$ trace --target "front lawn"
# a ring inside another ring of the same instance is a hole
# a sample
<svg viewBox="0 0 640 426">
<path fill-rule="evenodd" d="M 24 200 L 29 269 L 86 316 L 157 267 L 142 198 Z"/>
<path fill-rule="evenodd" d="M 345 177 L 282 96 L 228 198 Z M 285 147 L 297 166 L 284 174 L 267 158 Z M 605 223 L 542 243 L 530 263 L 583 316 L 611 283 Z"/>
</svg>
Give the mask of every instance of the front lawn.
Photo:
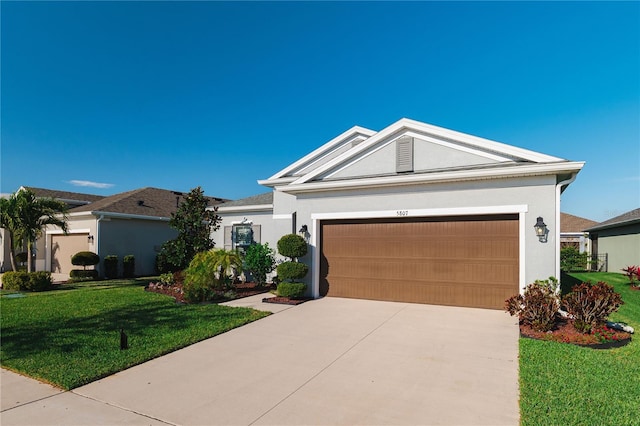
<svg viewBox="0 0 640 426">
<path fill-rule="evenodd" d="M 270 313 L 244 308 L 235 308 L 213 304 L 193 305 L 178 305 L 171 297 L 144 291 L 145 280 L 113 280 L 65 285 L 57 290 L 40 293 L 21 294 L 13 292 L 2 292 L 0 313 L 1 329 L 0 363 L 4 367 L 53 384 L 65 389 L 71 389 L 157 357 L 264 317 Z M 128 335 L 129 350 L 120 350 L 120 328 Z"/>
<path fill-rule="evenodd" d="M 614 321 L 626 322 L 636 330 L 631 343 L 622 348 L 606 350 L 595 350 L 567 344 L 526 339 L 520 339 L 520 408 L 522 425 L 610 425 L 637 424 L 640 411 L 640 397 L 638 380 L 640 373 L 640 291 L 630 289 L 627 278 L 623 274 L 609 273 L 575 273 L 563 278 L 563 289 L 570 280 L 577 282 L 603 281 L 613 286 L 625 303 L 610 319 Z"/>
</svg>

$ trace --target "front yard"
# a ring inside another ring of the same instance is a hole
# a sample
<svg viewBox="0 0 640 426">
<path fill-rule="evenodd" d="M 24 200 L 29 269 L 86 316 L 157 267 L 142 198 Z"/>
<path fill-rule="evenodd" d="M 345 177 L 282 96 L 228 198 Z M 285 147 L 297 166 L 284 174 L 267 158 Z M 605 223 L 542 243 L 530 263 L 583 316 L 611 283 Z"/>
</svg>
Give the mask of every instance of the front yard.
<svg viewBox="0 0 640 426">
<path fill-rule="evenodd" d="M 625 302 L 610 319 L 614 321 L 625 322 L 632 326 L 636 331 L 630 344 L 622 348 L 606 350 L 596 350 L 560 343 L 520 338 L 520 404 L 522 425 L 610 425 L 637 424 L 640 411 L 640 396 L 638 380 L 640 376 L 640 291 L 631 289 L 625 275 L 612 273 L 576 273 L 563 280 L 563 287 L 569 282 L 604 281 L 613 286 Z"/>
<path fill-rule="evenodd" d="M 178 305 L 171 297 L 143 291 L 148 280 L 111 280 L 69 285 L 53 291 L 26 294 L 2 292 L 0 313 L 2 344 L 0 348 L 1 366 L 47 382 L 65 389 L 72 389 L 103 377 L 264 317 L 270 313 L 244 308 L 235 308 L 213 304 L 193 305 Z M 120 329 L 127 333 L 129 349 L 120 350 Z"/>
</svg>

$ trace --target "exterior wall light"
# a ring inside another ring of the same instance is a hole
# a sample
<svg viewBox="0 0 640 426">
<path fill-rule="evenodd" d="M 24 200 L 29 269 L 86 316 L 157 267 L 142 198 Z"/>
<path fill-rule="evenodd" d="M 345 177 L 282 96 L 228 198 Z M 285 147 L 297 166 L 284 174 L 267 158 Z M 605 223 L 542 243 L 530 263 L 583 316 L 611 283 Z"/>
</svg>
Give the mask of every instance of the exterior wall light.
<svg viewBox="0 0 640 426">
<path fill-rule="evenodd" d="M 92 244 L 94 241 L 94 237 L 93 235 L 89 235 L 88 238 L 88 243 Z"/>
<path fill-rule="evenodd" d="M 310 234 L 309 234 L 307 225 L 302 225 L 298 232 L 299 235 L 304 238 L 304 239 L 308 244 L 309 240 Z"/>
<path fill-rule="evenodd" d="M 549 232 L 547 227 L 545 223 L 544 222 L 542 217 L 537 217 L 537 221 L 534 227 L 536 234 L 539 239 L 540 242 L 546 243 L 547 241 L 547 237 Z"/>
</svg>

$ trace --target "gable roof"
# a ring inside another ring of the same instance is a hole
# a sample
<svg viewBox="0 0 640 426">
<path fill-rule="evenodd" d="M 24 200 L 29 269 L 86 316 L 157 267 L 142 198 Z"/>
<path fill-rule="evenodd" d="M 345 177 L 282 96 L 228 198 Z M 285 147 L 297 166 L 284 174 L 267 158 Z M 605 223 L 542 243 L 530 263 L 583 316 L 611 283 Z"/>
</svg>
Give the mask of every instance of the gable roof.
<svg viewBox="0 0 640 426">
<path fill-rule="evenodd" d="M 30 187 L 24 186 L 23 188 L 30 190 L 39 198 L 52 198 L 66 203 L 71 206 L 88 204 L 100 200 L 105 196 L 97 195 L 64 191 L 54 190 L 42 188 Z"/>
<path fill-rule="evenodd" d="M 594 226 L 598 222 L 577 216 L 566 213 L 561 213 L 560 222 L 560 227 L 561 233 L 577 233 L 584 232 L 585 229 L 591 226 Z"/>
<path fill-rule="evenodd" d="M 104 213 L 108 213 L 128 216 L 151 217 L 167 219 L 177 210 L 177 206 L 183 201 L 186 194 L 179 192 L 150 187 L 146 187 L 109 196 L 90 204 L 74 208 L 69 211 L 70 215 L 78 213 L 91 213 L 95 214 Z M 226 200 L 220 198 L 206 197 L 209 201 L 210 206 L 220 204 Z"/>
<path fill-rule="evenodd" d="M 571 175 L 577 173 L 584 164 L 512 146 L 404 118 L 377 132 L 355 127 L 333 139 L 315 151 L 266 180 L 257 181 L 263 185 L 293 193 L 340 189 L 349 189 L 376 186 L 390 186 L 434 182 L 485 179 L 519 176 L 548 175 Z M 433 149 L 473 159 L 471 163 L 448 164 L 440 165 L 437 158 L 431 160 L 433 167 L 402 174 L 397 171 L 375 172 L 377 164 L 367 158 L 405 136 L 413 137 Z M 357 163 L 371 163 L 364 169 L 369 173 L 358 173 Z M 350 168 L 355 170 L 351 174 L 343 172 Z M 358 138 L 355 144 L 352 138 Z"/>
<path fill-rule="evenodd" d="M 619 227 L 633 224 L 640 223 L 640 208 L 637 208 L 605 221 L 597 224 L 585 230 L 590 232 L 605 229 Z"/>
</svg>

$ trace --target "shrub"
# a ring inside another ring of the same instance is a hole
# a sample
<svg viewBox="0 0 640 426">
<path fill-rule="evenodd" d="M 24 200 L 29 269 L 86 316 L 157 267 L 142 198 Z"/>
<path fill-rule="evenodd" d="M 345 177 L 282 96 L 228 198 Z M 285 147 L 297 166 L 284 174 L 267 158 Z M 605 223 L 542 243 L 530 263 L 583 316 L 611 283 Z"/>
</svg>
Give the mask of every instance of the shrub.
<svg viewBox="0 0 640 426">
<path fill-rule="evenodd" d="M 27 262 L 28 256 L 27 252 L 20 252 L 15 255 L 15 259 L 17 263 L 23 264 Z"/>
<path fill-rule="evenodd" d="M 305 255 L 307 252 L 307 244 L 305 240 L 300 235 L 294 234 L 287 234 L 282 237 L 278 240 L 277 245 L 278 252 L 282 255 L 290 258 L 294 260 Z"/>
<path fill-rule="evenodd" d="M 8 290 L 25 291 L 32 291 L 37 292 L 49 290 L 52 288 L 51 272 L 41 271 L 30 273 L 21 271 L 17 272 L 11 271 L 5 273 L 4 273 L 2 277 L 4 289 Z"/>
<path fill-rule="evenodd" d="M 524 294 L 519 294 L 506 300 L 505 305 L 505 309 L 513 316 L 517 315 L 522 323 L 529 325 L 535 330 L 540 331 L 549 331 L 554 326 L 556 315 L 560 307 L 559 298 L 557 293 L 558 287 L 558 281 L 555 277 L 551 277 L 547 280 L 537 280 L 533 283 L 525 287 Z"/>
<path fill-rule="evenodd" d="M 83 270 L 75 269 L 70 271 L 70 282 L 76 282 L 85 281 L 98 280 L 99 275 L 97 270 Z"/>
<path fill-rule="evenodd" d="M 51 273 L 47 271 L 39 271 L 35 272 L 29 273 L 29 279 L 26 290 L 37 292 L 50 290 L 53 286 L 51 277 Z"/>
<path fill-rule="evenodd" d="M 563 297 L 562 301 L 568 313 L 573 316 L 575 329 L 582 333 L 586 334 L 591 332 L 592 328 L 605 324 L 609 315 L 614 312 L 624 303 L 619 294 L 614 291 L 613 287 L 603 282 L 598 282 L 597 284 L 585 283 L 580 284 L 573 287 L 571 292 Z"/>
<path fill-rule="evenodd" d="M 189 260 L 187 259 L 186 246 L 183 240 L 171 240 L 162 244 L 161 249 L 156 258 L 156 269 L 161 273 L 172 272 L 176 272 L 185 268 L 189 264 Z"/>
<path fill-rule="evenodd" d="M 184 298 L 187 302 L 191 303 L 195 303 L 204 302 L 208 300 L 213 296 L 213 292 L 210 287 L 199 282 L 189 281 L 185 280 L 183 286 Z"/>
<path fill-rule="evenodd" d="M 159 277 L 160 282 L 164 285 L 171 285 L 175 283 L 175 278 L 173 273 L 164 273 L 166 274 L 161 274 Z"/>
<path fill-rule="evenodd" d="M 100 258 L 97 254 L 90 251 L 82 251 L 73 255 L 71 259 L 71 263 L 76 266 L 83 266 L 83 269 L 86 270 L 86 266 L 92 266 L 96 265 L 100 262 Z"/>
<path fill-rule="evenodd" d="M 305 277 L 308 271 L 308 266 L 305 264 L 297 262 L 285 262 L 277 265 L 277 273 L 280 278 L 285 281 L 290 281 L 297 280 L 301 279 Z"/>
<path fill-rule="evenodd" d="M 134 255 L 126 255 L 123 259 L 123 276 L 126 278 L 131 278 L 135 276 L 135 259 Z"/>
<path fill-rule="evenodd" d="M 104 266 L 104 272 L 106 278 L 118 278 L 118 255 L 109 255 L 105 257 L 103 262 Z"/>
<path fill-rule="evenodd" d="M 585 271 L 587 268 L 588 255 L 586 252 L 580 253 L 578 249 L 574 247 L 570 246 L 561 249 L 560 254 L 560 264 L 561 270 L 565 272 L 580 271 Z"/>
<path fill-rule="evenodd" d="M 632 286 L 637 286 L 639 281 L 640 281 L 640 266 L 629 266 L 626 268 L 622 269 L 622 270 L 626 275 L 630 282 L 631 287 Z"/>
<path fill-rule="evenodd" d="M 300 298 L 304 296 L 307 287 L 306 284 L 298 282 L 281 282 L 277 287 L 277 292 L 279 296 L 283 297 L 296 298 Z"/>
<path fill-rule="evenodd" d="M 25 290 L 29 281 L 29 274 L 25 271 L 8 271 L 3 274 L 2 277 L 3 288 L 6 290 L 10 290 L 21 291 Z"/>
<path fill-rule="evenodd" d="M 264 245 L 257 243 L 248 247 L 244 258 L 244 266 L 247 271 L 250 272 L 257 284 L 262 285 L 266 283 L 267 275 L 273 271 L 276 267 L 275 252 L 265 243 Z"/>
</svg>

